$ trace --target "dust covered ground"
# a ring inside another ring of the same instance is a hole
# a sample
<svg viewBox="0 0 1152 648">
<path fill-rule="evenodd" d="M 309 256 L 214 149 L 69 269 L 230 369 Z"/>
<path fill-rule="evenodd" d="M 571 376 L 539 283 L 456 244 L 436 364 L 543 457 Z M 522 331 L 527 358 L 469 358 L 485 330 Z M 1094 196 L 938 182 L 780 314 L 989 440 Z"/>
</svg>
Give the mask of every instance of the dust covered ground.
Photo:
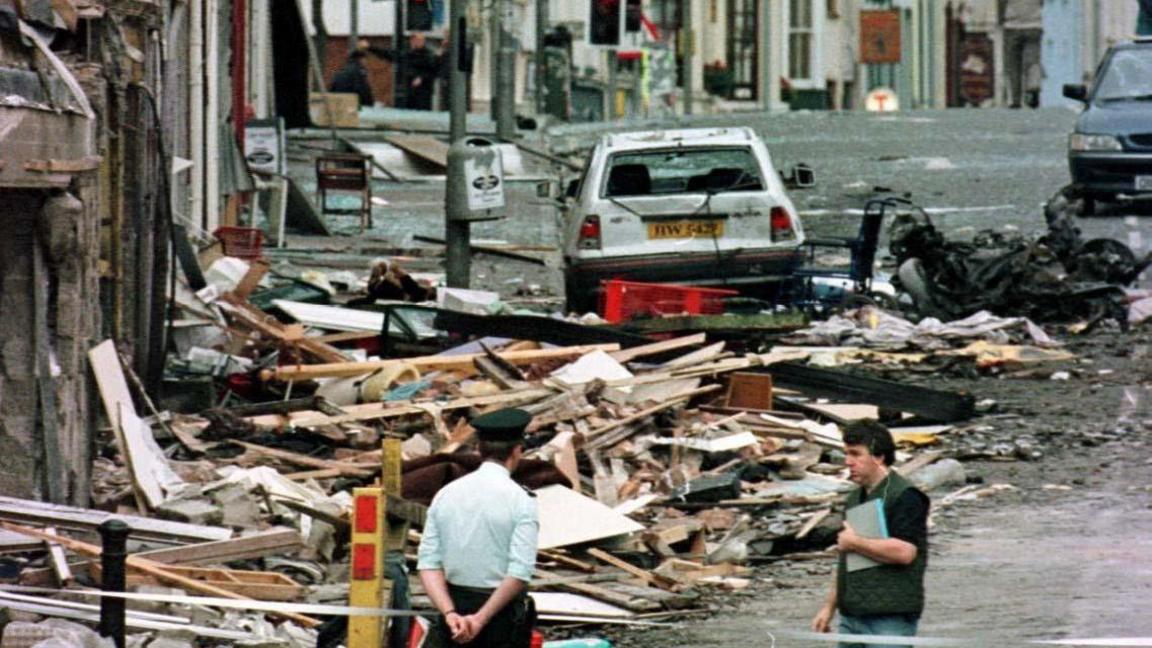
<svg viewBox="0 0 1152 648">
<path fill-rule="evenodd" d="M 949 442 L 950 453 L 962 456 L 979 447 L 1032 447 L 1036 460 L 965 460 L 969 479 L 1012 486 L 988 497 L 940 508 L 937 501 L 953 488 L 933 493 L 935 507 L 927 582 L 928 605 L 921 623 L 920 636 L 983 639 L 996 646 L 1022 645 L 1029 639 L 1152 637 L 1148 600 L 1152 590 L 1152 377 L 1148 357 L 1152 331 L 1127 334 L 1104 330 L 1083 338 L 1065 338 L 1081 359 L 1037 371 L 1030 377 L 907 375 L 903 379 L 941 389 L 968 390 L 978 398 L 996 400 L 996 409 L 976 420 L 977 431 Z M 618 646 L 771 646 L 795 646 L 831 645 L 786 637 L 783 631 L 806 630 L 832 578 L 833 561 L 782 562 L 756 567 L 749 590 L 707 597 L 712 615 L 682 619 L 668 628 L 611 630 L 605 634 Z M 1069 380 L 1052 380 L 1051 372 L 1069 370 Z"/>
</svg>

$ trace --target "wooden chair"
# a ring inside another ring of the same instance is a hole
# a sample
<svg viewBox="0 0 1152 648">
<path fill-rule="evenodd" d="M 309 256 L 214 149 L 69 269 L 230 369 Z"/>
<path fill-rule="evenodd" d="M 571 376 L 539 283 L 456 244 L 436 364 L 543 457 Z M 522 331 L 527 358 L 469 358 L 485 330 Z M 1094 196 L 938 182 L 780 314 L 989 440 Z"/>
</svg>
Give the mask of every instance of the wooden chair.
<svg viewBox="0 0 1152 648">
<path fill-rule="evenodd" d="M 321 214 L 346 215 L 359 215 L 361 233 L 373 226 L 372 215 L 371 157 L 365 155 L 349 153 L 323 155 L 317 158 L 315 162 L 317 184 L 319 195 L 319 203 Z M 328 203 L 328 193 L 333 191 L 355 193 L 360 195 L 360 206 L 353 208 L 330 207 Z"/>
</svg>

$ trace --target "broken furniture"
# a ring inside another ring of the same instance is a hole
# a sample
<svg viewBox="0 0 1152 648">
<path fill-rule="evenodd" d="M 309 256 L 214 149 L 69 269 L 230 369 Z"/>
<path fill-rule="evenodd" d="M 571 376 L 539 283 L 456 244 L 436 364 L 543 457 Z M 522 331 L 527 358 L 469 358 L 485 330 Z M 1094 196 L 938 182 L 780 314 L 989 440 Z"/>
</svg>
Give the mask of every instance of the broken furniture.
<svg viewBox="0 0 1152 648">
<path fill-rule="evenodd" d="M 372 216 L 371 157 L 366 155 L 350 153 L 324 155 L 317 157 L 315 165 L 321 215 L 358 215 L 360 219 L 360 232 L 372 227 Z M 357 207 L 332 207 L 328 200 L 330 192 L 341 192 L 358 194 L 360 202 Z"/>
</svg>

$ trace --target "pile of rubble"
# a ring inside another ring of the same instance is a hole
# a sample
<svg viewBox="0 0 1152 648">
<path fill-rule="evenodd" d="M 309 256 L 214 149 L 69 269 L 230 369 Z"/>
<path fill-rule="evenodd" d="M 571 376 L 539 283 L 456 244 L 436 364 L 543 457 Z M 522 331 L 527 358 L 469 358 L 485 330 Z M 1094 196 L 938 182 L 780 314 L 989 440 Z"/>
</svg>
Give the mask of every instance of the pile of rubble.
<svg viewBox="0 0 1152 648">
<path fill-rule="evenodd" d="M 886 421 L 902 449 L 898 469 L 927 488 L 965 487 L 964 467 L 933 446 L 969 433 L 978 407 L 975 397 L 856 375 L 835 366 L 859 361 L 917 363 L 948 353 L 975 363 L 992 351 L 1060 352 L 1029 322 L 986 319 L 917 328 L 871 308 L 794 333 L 793 346 L 776 346 L 765 353 L 735 352 L 702 334 L 651 340 L 612 329 L 537 318 L 537 322 L 454 311 L 484 336 L 432 354 L 374 359 L 355 345 L 379 341 L 384 316 L 374 311 L 262 300 L 257 287 L 268 267 L 253 262 L 230 288 L 175 299 L 205 347 L 174 363 L 173 379 L 191 391 L 197 364 L 212 377 L 207 407 L 184 406 L 178 415 L 155 405 L 109 341 L 89 353 L 111 431 L 94 473 L 92 510 L 0 498 L 4 544 L 23 592 L 0 590 L 5 606 L 48 617 L 94 618 L 97 605 L 84 588 L 101 580 L 96 530 L 114 516 L 130 526 L 128 627 L 142 645 L 177 646 L 188 634 L 271 645 L 338 645 L 349 606 L 349 544 L 355 488 L 382 484 L 387 496 L 389 550 L 411 559 L 427 504 L 442 485 L 478 466 L 469 419 L 478 413 L 512 405 L 533 413 L 527 456 L 514 477 L 538 494 L 541 525 L 539 563 L 532 589 L 543 623 L 645 625 L 707 609 L 705 593 L 747 588 L 752 564 L 826 558 L 839 524 L 834 508 L 851 485 L 844 471 L 840 425 L 864 417 Z M 415 578 L 394 597 L 391 606 L 430 610 Z M 458 292 L 453 305 L 468 311 L 477 296 Z M 917 344 L 896 344 L 896 330 Z M 283 320 L 253 305 L 262 301 Z M 310 324 L 289 321 L 291 310 Z M 1016 346 L 1028 336 L 1039 346 Z"/>
</svg>

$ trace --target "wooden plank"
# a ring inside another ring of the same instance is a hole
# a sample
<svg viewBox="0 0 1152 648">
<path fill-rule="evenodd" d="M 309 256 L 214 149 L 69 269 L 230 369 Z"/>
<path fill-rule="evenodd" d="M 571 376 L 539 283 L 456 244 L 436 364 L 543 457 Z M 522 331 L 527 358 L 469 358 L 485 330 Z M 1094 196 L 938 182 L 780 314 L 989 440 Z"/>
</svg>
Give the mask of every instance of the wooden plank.
<svg viewBox="0 0 1152 648">
<path fill-rule="evenodd" d="M 261 259 L 255 259 L 250 261 L 248 270 L 233 290 L 232 293 L 241 299 L 247 300 L 258 286 L 260 282 L 270 269 L 270 264 L 267 260 Z"/>
<path fill-rule="evenodd" d="M 93 532 L 102 523 L 113 518 L 121 519 L 132 528 L 131 538 L 155 540 L 171 544 L 226 540 L 233 536 L 230 529 L 168 521 L 138 516 L 125 515 L 0 496 L 0 519 L 5 520 Z"/>
<path fill-rule="evenodd" d="M 621 350 L 610 354 L 617 362 L 624 363 L 629 362 L 638 358 L 667 352 L 705 343 L 706 333 L 699 333 L 693 335 L 685 336 Z"/>
<path fill-rule="evenodd" d="M 175 574 L 166 569 L 165 565 L 134 555 L 129 555 L 126 559 L 126 567 L 154 576 L 165 583 L 209 595 L 238 600 L 250 600 L 249 597 L 242 596 L 216 586 L 201 582 Z M 79 554 L 94 558 L 101 557 L 102 549 L 98 546 L 8 522 L 0 522 L 0 526 L 6 529 L 41 539 L 58 543 L 69 550 Z M 304 627 L 311 628 L 319 626 L 320 622 L 313 618 L 291 612 L 269 612 L 274 616 L 290 620 Z"/>
<path fill-rule="evenodd" d="M 832 513 L 832 508 L 825 508 L 818 511 L 810 517 L 796 534 L 795 538 L 799 540 L 803 539 L 818 525 Z"/>
<path fill-rule="evenodd" d="M 587 550 L 588 554 L 600 560 L 640 579 L 655 587 L 673 592 L 680 591 L 683 587 L 674 580 L 662 575 L 639 568 L 600 549 L 592 547 Z"/>
<path fill-rule="evenodd" d="M 221 564 L 241 560 L 260 558 L 271 555 L 293 553 L 305 545 L 298 530 L 285 527 L 281 527 L 251 535 L 220 541 L 200 543 L 173 548 L 167 548 L 148 551 L 136 554 L 161 563 L 183 565 Z"/>
<path fill-rule="evenodd" d="M 267 572 L 167 565 L 165 568 L 169 573 L 210 585 L 251 599 L 270 601 L 300 601 L 306 592 L 304 587 L 285 575 L 275 572 Z M 158 584 L 160 579 L 152 575 L 129 574 L 127 580 L 129 585 Z M 100 564 L 92 563 L 92 570 L 96 578 L 100 577 Z"/>
<path fill-rule="evenodd" d="M 232 440 L 228 442 L 239 445 L 252 452 L 269 457 L 275 458 L 292 464 L 321 469 L 341 471 L 344 476 L 357 477 L 367 477 L 372 475 L 373 471 L 350 464 L 346 464 L 341 462 L 321 459 L 289 451 L 269 447 L 238 440 Z"/>
<path fill-rule="evenodd" d="M 726 345 L 725 341 L 716 343 L 684 355 L 669 361 L 659 367 L 664 370 L 670 370 L 691 367 L 715 360 L 720 359 L 724 351 Z"/>
<path fill-rule="evenodd" d="M 589 573 L 594 573 L 598 570 L 593 564 L 578 560 L 566 554 L 559 551 L 549 550 L 541 550 L 539 555 L 548 560 L 560 563 L 570 568 Z"/>
<path fill-rule="evenodd" d="M 50 568 L 54 575 L 56 584 L 62 588 L 68 587 L 74 580 L 71 568 L 64 553 L 64 549 L 56 542 L 44 541 L 48 548 L 49 556 Z M 46 532 L 56 535 L 56 529 L 53 527 L 46 527 Z"/>
<path fill-rule="evenodd" d="M 417 404 L 402 401 L 390 403 L 372 403 L 345 407 L 348 414 L 340 416 L 330 416 L 314 411 L 292 413 L 287 418 L 276 415 L 253 417 L 246 419 L 256 425 L 279 427 L 287 423 L 297 427 L 312 427 L 415 415 L 428 413 L 426 409 Z M 554 395 L 556 391 L 546 388 L 537 388 L 518 392 L 508 392 L 486 396 L 456 399 L 436 406 L 442 411 L 499 405 L 506 406 L 531 402 Z"/>
<path fill-rule="evenodd" d="M 385 141 L 418 158 L 446 170 L 449 145 L 442 141 L 428 136 L 395 134 L 385 137 Z"/>
<path fill-rule="evenodd" d="M 553 587 L 585 595 L 598 600 L 622 607 L 633 612 L 648 612 L 662 609 L 660 604 L 648 599 L 613 591 L 609 589 L 592 584 L 584 583 L 556 583 Z M 555 574 L 536 568 L 533 573 L 535 578 L 547 580 L 558 579 Z"/>
<path fill-rule="evenodd" d="M 271 555 L 292 553 L 305 546 L 298 530 L 282 527 L 252 535 L 226 540 L 151 550 L 135 554 L 161 563 L 179 565 L 196 565 L 223 564 L 235 561 L 260 558 Z M 56 584 L 53 567 L 35 569 L 26 569 L 21 572 L 20 580 L 21 584 L 35 586 L 50 586 Z M 88 570 L 90 563 L 82 562 L 71 566 L 77 570 Z"/>
<path fill-rule="evenodd" d="M 411 366 L 422 372 L 435 371 L 447 371 L 460 372 L 469 375 L 475 372 L 474 359 L 486 354 L 442 355 L 400 359 L 357 362 L 340 362 L 327 364 L 282 366 L 272 371 L 261 372 L 262 378 L 285 381 L 332 377 L 353 377 L 402 364 Z M 620 347 L 615 343 L 576 346 L 524 351 L 505 351 L 497 354 L 503 359 L 516 365 L 528 365 L 544 361 L 576 357 L 596 350 L 617 351 Z"/>
<path fill-rule="evenodd" d="M 663 410 L 681 403 L 699 395 L 710 393 L 721 389 L 721 385 L 709 385 L 675 397 L 592 431 L 587 436 L 591 438 L 584 447 L 586 451 L 606 447 L 620 442 L 632 434 L 633 430 L 625 429 L 615 434 L 607 434 L 613 431 Z"/>
</svg>

